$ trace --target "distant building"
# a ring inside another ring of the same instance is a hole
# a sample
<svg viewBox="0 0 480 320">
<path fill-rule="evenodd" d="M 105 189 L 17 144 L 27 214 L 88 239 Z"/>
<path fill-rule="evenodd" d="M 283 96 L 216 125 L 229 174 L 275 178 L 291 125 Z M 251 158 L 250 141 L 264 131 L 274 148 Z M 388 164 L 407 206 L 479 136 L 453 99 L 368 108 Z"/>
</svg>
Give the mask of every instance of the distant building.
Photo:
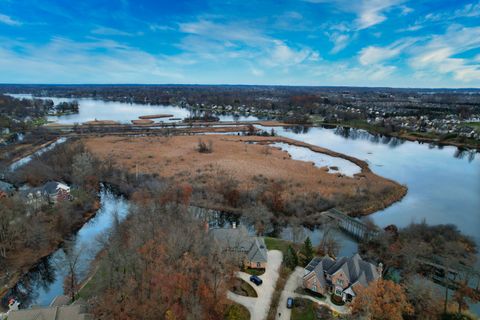
<svg viewBox="0 0 480 320">
<path fill-rule="evenodd" d="M 325 295 L 330 293 L 342 297 L 342 301 L 350 301 L 357 295 L 359 287 L 367 287 L 369 283 L 382 277 L 382 265 L 380 264 L 377 266 L 363 260 L 358 253 L 350 257 L 342 257 L 336 260 L 326 256 L 322 258 L 318 257 L 314 258 L 307 266 L 303 277 L 303 286 L 307 289 Z"/>
<path fill-rule="evenodd" d="M 237 227 L 234 223 L 232 228 L 216 228 L 209 230 L 209 233 L 224 251 L 237 254 L 243 266 L 245 267 L 257 269 L 265 269 L 268 261 L 267 249 L 263 238 L 261 237 L 250 236 L 244 226 Z"/>
</svg>

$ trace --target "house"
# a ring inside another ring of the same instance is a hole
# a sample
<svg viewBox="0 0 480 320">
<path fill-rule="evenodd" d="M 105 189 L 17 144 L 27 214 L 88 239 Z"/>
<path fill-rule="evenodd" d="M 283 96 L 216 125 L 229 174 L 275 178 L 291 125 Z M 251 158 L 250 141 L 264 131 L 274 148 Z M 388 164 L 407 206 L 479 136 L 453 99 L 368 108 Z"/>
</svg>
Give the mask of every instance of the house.
<svg viewBox="0 0 480 320">
<path fill-rule="evenodd" d="M 211 234 L 213 238 L 224 251 L 238 254 L 238 257 L 241 261 L 241 263 L 244 267 L 258 269 L 265 269 L 267 265 L 268 259 L 266 246 L 263 238 L 249 235 L 247 230 L 243 225 L 237 228 L 235 222 L 231 228 L 216 228 L 209 230 L 209 234 Z"/>
<path fill-rule="evenodd" d="M 93 320 L 92 315 L 87 313 L 87 309 L 83 302 L 78 300 L 69 306 L 70 298 L 62 295 L 54 298 L 48 307 L 41 307 L 35 306 L 29 309 L 18 309 L 19 303 L 12 299 L 13 304 L 8 313 L 8 320 L 81 320 Z"/>
<path fill-rule="evenodd" d="M 6 182 L 2 181 L 0 181 L 0 198 L 12 195 L 15 189 L 14 186 Z"/>
<path fill-rule="evenodd" d="M 38 308 L 24 309 L 19 310 L 10 312 L 8 316 L 8 320 L 74 320 L 89 320 L 94 318 L 86 312 L 86 307 L 82 305 L 66 305 L 64 306 L 42 307 Z"/>
<path fill-rule="evenodd" d="M 357 295 L 359 287 L 367 287 L 369 283 L 381 278 L 383 268 L 382 264 L 376 265 L 363 260 L 358 253 L 350 257 L 342 257 L 335 260 L 328 256 L 315 258 L 306 266 L 303 278 L 303 286 L 307 289 L 325 295 L 330 293 L 342 297 L 342 301 L 350 301 Z"/>
<path fill-rule="evenodd" d="M 71 199 L 70 187 L 65 184 L 58 182 L 51 181 L 46 183 L 42 186 L 36 188 L 32 188 L 22 191 L 22 196 L 26 199 L 26 203 L 34 207 L 38 208 L 46 204 L 54 204 L 60 201 L 67 200 Z"/>
</svg>

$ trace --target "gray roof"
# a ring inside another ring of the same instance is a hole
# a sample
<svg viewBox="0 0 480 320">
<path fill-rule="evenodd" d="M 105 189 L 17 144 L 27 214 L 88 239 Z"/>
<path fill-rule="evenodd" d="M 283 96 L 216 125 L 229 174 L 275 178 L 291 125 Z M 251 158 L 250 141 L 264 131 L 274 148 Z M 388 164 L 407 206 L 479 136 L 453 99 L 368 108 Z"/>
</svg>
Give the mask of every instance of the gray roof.
<svg viewBox="0 0 480 320">
<path fill-rule="evenodd" d="M 52 194 L 56 193 L 59 186 L 62 185 L 63 185 L 63 183 L 52 181 L 48 181 L 50 182 L 45 183 L 41 188 L 45 191 L 50 194 Z"/>
<path fill-rule="evenodd" d="M 268 260 L 267 255 L 267 251 L 265 243 L 263 238 L 257 237 L 255 237 L 253 241 L 249 251 L 247 255 L 248 260 L 252 261 L 253 262 L 267 262 Z"/>
<path fill-rule="evenodd" d="M 250 236 L 247 230 L 243 225 L 236 228 L 218 228 L 210 229 L 210 233 L 223 250 L 237 251 L 246 254 L 248 259 L 253 262 L 267 262 L 267 249 L 263 238 L 259 237 Z"/>
<path fill-rule="evenodd" d="M 57 190 L 59 186 L 64 185 L 64 184 L 60 182 L 50 181 L 43 185 L 38 187 L 26 189 L 21 191 L 20 194 L 24 197 L 28 196 L 30 194 L 37 194 L 39 191 L 42 196 L 49 196 L 57 193 Z"/>
<path fill-rule="evenodd" d="M 69 305 L 71 306 L 51 307 L 40 308 L 17 310 L 19 311 L 11 311 L 8 317 L 9 320 L 86 320 L 93 319 L 90 315 L 86 313 L 86 309 L 85 306 L 79 305 Z"/>
<path fill-rule="evenodd" d="M 358 253 L 350 257 L 342 257 L 336 260 L 326 256 L 322 258 L 314 258 L 306 267 L 307 272 L 306 276 L 309 276 L 313 271 L 321 283 L 325 282 L 324 272 L 328 275 L 333 275 L 341 270 L 347 277 L 350 284 L 359 283 L 365 286 L 367 286 L 369 282 L 373 281 L 381 277 L 381 275 L 374 264 L 368 262 L 363 260 Z"/>
<path fill-rule="evenodd" d="M 13 192 L 14 188 L 15 187 L 11 184 L 3 181 L 0 181 L 0 191 L 7 192 L 5 193 L 9 193 Z"/>
</svg>

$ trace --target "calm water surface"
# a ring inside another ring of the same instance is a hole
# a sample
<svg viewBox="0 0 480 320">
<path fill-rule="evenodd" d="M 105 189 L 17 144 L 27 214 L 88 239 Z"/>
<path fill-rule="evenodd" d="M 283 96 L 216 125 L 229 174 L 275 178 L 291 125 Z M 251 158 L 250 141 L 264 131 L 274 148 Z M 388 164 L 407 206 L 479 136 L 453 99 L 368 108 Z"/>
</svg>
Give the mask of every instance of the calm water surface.
<svg viewBox="0 0 480 320">
<path fill-rule="evenodd" d="M 274 130 L 280 135 L 350 155 L 368 162 L 372 170 L 381 176 L 392 179 L 408 187 L 408 193 L 402 200 L 381 211 L 369 216 L 381 227 L 393 224 L 401 227 L 413 222 L 420 222 L 424 220 L 431 224 L 454 224 L 464 233 L 471 236 L 480 244 L 480 154 L 461 152 L 455 147 L 439 147 L 387 137 L 374 136 L 362 130 L 337 128 L 298 128 L 292 129 L 275 127 Z M 141 115 L 160 113 L 168 113 L 180 118 L 188 117 L 191 113 L 186 109 L 170 106 L 162 106 L 142 105 L 86 99 L 78 99 L 80 106 L 79 114 L 50 118 L 63 123 L 73 123 L 94 120 L 114 120 L 127 123 Z M 81 229 L 77 236 L 77 243 L 89 242 L 93 243 L 95 237 L 111 227 L 113 212 L 126 213 L 128 206 L 124 200 L 107 193 L 102 193 L 102 207 L 96 217 Z M 61 282 L 63 278 L 57 269 L 52 285 L 38 286 L 33 302 L 47 305 L 54 296 L 63 292 Z M 341 255 L 349 255 L 357 250 L 357 242 L 342 234 L 336 235 L 342 242 Z M 302 150 L 289 149 L 292 157 L 310 161 L 316 161 L 317 154 L 307 154 Z M 310 236 L 314 245 L 321 240 L 321 230 L 303 230 L 303 236 Z M 222 121 L 243 120 L 257 120 L 257 117 L 236 117 L 231 116 L 221 116 Z M 286 228 L 279 234 L 283 239 L 294 239 L 292 228 Z M 51 98 L 56 103 L 73 99 Z M 261 127 L 270 132 L 271 127 Z M 54 256 L 62 254 L 60 249 Z M 478 314 L 478 304 L 474 308 Z M 26 94 L 25 98 L 32 97 Z"/>
<path fill-rule="evenodd" d="M 402 200 L 381 211 L 370 215 L 377 224 L 383 227 L 393 223 L 399 226 L 405 226 L 412 222 L 420 222 L 424 220 L 431 224 L 454 224 L 463 232 L 473 237 L 480 244 L 480 154 L 458 152 L 457 147 L 433 147 L 428 144 L 423 144 L 402 140 L 376 137 L 362 130 L 327 129 L 315 127 L 309 129 L 306 133 L 282 128 L 275 128 L 279 135 L 284 136 L 353 156 L 368 162 L 372 170 L 381 176 L 392 179 L 408 187 L 408 193 Z"/>
</svg>

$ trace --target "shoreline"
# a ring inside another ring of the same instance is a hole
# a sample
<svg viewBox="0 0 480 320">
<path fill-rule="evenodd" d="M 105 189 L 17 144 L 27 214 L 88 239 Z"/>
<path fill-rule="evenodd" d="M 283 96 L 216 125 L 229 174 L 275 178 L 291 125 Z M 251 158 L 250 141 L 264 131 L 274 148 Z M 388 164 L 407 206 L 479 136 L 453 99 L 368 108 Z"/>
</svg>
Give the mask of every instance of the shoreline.
<svg viewBox="0 0 480 320">
<path fill-rule="evenodd" d="M 218 172 L 229 172 L 238 182 L 238 188 L 246 190 L 258 174 L 266 179 L 274 179 L 288 183 L 282 193 L 286 202 L 314 190 L 325 198 L 333 200 L 336 196 L 345 199 L 333 201 L 336 207 L 351 216 L 363 216 L 382 210 L 394 203 L 399 201 L 407 194 L 408 188 L 391 179 L 375 174 L 370 168 L 367 162 L 345 154 L 292 139 L 283 137 L 220 135 L 209 136 L 214 146 L 214 152 L 203 156 L 195 151 L 199 136 L 174 136 L 167 139 L 160 137 L 121 137 L 113 135 L 104 135 L 100 137 L 88 137 L 85 141 L 88 149 L 98 157 L 113 156 L 117 161 L 116 165 L 131 170 L 138 165 L 145 173 L 158 174 L 168 177 L 177 177 L 185 184 L 195 180 L 195 176 L 201 172 L 205 184 L 213 183 Z M 279 149 L 268 156 L 259 145 L 281 142 L 309 149 L 313 152 L 320 153 L 348 161 L 358 166 L 362 171 L 350 177 L 337 173 L 327 173 L 320 168 L 313 166 L 312 162 L 292 159 Z M 313 214 L 305 215 L 305 222 L 310 223 Z M 248 142 L 258 142 L 247 147 L 242 146 Z M 142 148 L 141 143 L 147 143 L 151 148 Z M 366 190 L 362 193 L 358 193 L 358 188 Z M 200 205 L 210 207 L 206 202 Z M 290 162 L 283 162 L 288 158 Z M 217 207 L 227 207 L 223 205 Z"/>
<path fill-rule="evenodd" d="M 459 148 L 463 148 L 480 152 L 480 140 L 477 144 L 465 143 L 461 143 L 456 141 L 442 140 L 439 138 L 420 136 L 410 133 L 393 132 L 391 133 L 380 132 L 374 128 L 368 128 L 358 125 L 343 123 L 328 123 L 324 122 L 312 123 L 289 123 L 276 120 L 257 120 L 253 121 L 229 121 L 201 122 L 191 123 L 182 121 L 176 122 L 156 123 L 148 124 L 149 127 L 158 127 L 165 128 L 181 126 L 198 127 L 209 127 L 221 125 L 226 126 L 240 126 L 257 125 L 267 127 L 293 127 L 297 126 L 312 127 L 341 127 L 364 130 L 373 135 L 379 135 L 406 140 L 407 141 L 423 143 L 432 143 L 438 146 L 453 146 Z M 129 126 L 132 127 L 141 126 L 145 127 L 145 124 L 127 124 L 115 123 L 109 120 L 102 120 L 95 123 L 89 122 L 84 123 L 79 127 L 99 127 L 120 128 Z M 73 128 L 74 124 L 64 124 L 56 122 L 44 125 L 46 128 L 53 129 L 67 130 Z"/>
<path fill-rule="evenodd" d="M 83 220 L 74 226 L 69 234 L 65 237 L 48 247 L 43 250 L 41 255 L 35 258 L 34 262 L 26 264 L 20 267 L 20 270 L 16 270 L 13 274 L 11 274 L 7 283 L 3 285 L 0 291 L 0 299 L 3 299 L 8 292 L 17 285 L 22 278 L 38 265 L 40 261 L 50 256 L 59 249 L 60 249 L 63 244 L 68 236 L 75 234 L 87 223 L 95 216 L 100 208 L 100 202 L 98 197 L 94 204 L 94 210 L 85 213 Z M 4 308 L 1 304 L 0 308 Z M 25 271 L 21 270 L 28 269 Z"/>
</svg>

